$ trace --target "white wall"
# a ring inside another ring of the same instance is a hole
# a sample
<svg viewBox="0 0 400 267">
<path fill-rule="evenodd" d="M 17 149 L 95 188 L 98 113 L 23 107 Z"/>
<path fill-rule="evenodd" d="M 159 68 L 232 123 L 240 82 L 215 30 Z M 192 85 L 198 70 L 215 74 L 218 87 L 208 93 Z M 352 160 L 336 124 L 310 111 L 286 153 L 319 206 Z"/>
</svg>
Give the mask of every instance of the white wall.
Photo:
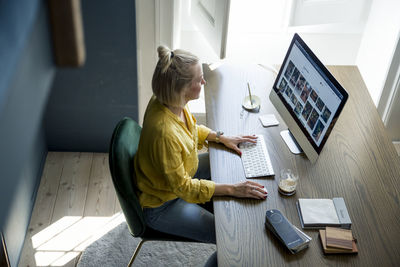
<svg viewBox="0 0 400 267">
<path fill-rule="evenodd" d="M 373 0 L 370 13 L 361 42 L 359 51 L 356 63 L 364 80 L 374 102 L 377 105 L 379 101 L 396 45 L 400 31 L 400 0 Z"/>
<path fill-rule="evenodd" d="M 337 23 L 289 27 L 291 5 L 294 0 L 231 0 L 228 34 L 227 58 L 240 61 L 247 61 L 261 63 L 266 65 L 275 64 L 281 64 L 286 53 L 294 32 L 298 32 L 325 65 L 355 65 L 362 36 L 369 10 L 371 0 L 364 0 L 357 16 L 350 21 L 345 21 Z M 203 62 L 214 62 L 219 60 L 217 55 L 193 23 L 190 14 L 190 0 L 183 0 L 182 4 L 181 23 L 181 42 L 179 46 L 184 49 L 191 51 L 200 57 Z M 191 110 L 199 114 L 204 113 L 204 101 L 202 97 L 198 100 L 190 102 Z M 338 1 L 345 5 L 349 3 Z"/>
<path fill-rule="evenodd" d="M 136 0 L 136 7 L 137 41 L 138 67 L 138 88 L 139 110 L 139 124 L 142 125 L 144 115 L 148 102 L 152 95 L 151 81 L 155 66 L 158 60 L 158 56 L 156 50 L 159 45 L 165 45 L 175 50 L 180 42 L 180 33 L 173 34 L 173 31 L 180 31 L 181 25 L 181 19 L 180 15 L 182 6 L 181 0 Z"/>
<path fill-rule="evenodd" d="M 349 29 L 341 28 L 334 25 L 334 30 L 327 25 L 317 25 L 317 27 L 287 27 L 288 15 L 284 12 L 291 0 L 279 1 L 253 1 L 252 4 L 265 5 L 255 9 L 257 14 L 252 13 L 254 6 L 250 9 L 248 2 L 232 1 L 231 6 L 231 22 L 233 26 L 237 20 L 236 26 L 229 29 L 227 53 L 228 57 L 272 64 L 281 63 L 292 35 L 295 31 L 300 32 L 301 35 L 325 65 L 357 65 L 375 103 L 378 103 L 387 74 L 400 28 L 400 17 L 398 13 L 400 6 L 400 0 L 373 0 L 367 22 L 360 22 Z M 157 38 L 157 27 L 156 23 L 157 1 L 163 0 L 136 0 L 137 24 L 139 88 L 139 117 L 141 123 L 148 100 L 151 96 L 151 78 L 157 59 L 156 51 L 157 43 L 161 41 L 159 35 Z M 190 21 L 188 12 L 190 5 L 188 0 L 180 1 L 181 5 L 182 16 L 180 25 L 182 30 L 181 41 L 179 47 L 193 52 L 206 62 L 216 61 L 216 56 L 209 53 L 211 49 L 196 28 Z M 271 10 L 273 2 L 276 10 Z M 366 15 L 369 9 L 365 8 Z M 259 13 L 264 16 L 255 16 Z M 264 6 L 270 5 L 269 9 Z M 327 32 L 323 32 L 324 28 Z"/>
<path fill-rule="evenodd" d="M 358 14 L 350 21 L 341 18 L 335 23 L 326 22 L 314 25 L 298 26 L 291 26 L 292 15 L 292 10 L 295 6 L 295 0 L 276 0 L 264 1 L 251 0 L 247 1 L 232 1 L 231 4 L 228 39 L 227 57 L 229 58 L 252 61 L 265 64 L 281 64 L 294 33 L 297 32 L 305 41 L 322 62 L 327 65 L 355 65 L 358 51 L 370 4 L 369 0 L 361 2 L 359 0 L 355 1 L 361 5 L 359 9 L 353 11 Z M 325 7 L 320 5 L 326 3 L 323 1 L 309 1 L 306 5 L 316 5 L 316 7 L 321 13 L 326 11 Z M 350 10 L 356 8 L 348 1 L 335 1 L 340 3 L 342 7 Z M 318 12 L 312 12 L 308 10 L 307 17 L 315 16 Z M 293 12 L 298 12 L 297 8 Z"/>
<path fill-rule="evenodd" d="M 206 39 L 200 31 L 193 22 L 191 15 L 191 0 L 181 0 L 180 29 L 180 41 L 177 45 L 179 48 L 190 51 L 200 58 L 201 62 L 214 62 L 219 60 L 218 56 Z"/>
</svg>

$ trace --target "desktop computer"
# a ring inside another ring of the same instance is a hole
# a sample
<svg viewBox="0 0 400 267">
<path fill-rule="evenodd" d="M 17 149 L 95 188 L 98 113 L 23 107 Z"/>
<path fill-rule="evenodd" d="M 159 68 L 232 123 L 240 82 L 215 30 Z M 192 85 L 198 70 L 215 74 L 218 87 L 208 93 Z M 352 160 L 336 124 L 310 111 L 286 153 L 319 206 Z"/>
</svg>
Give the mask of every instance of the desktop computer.
<svg viewBox="0 0 400 267">
<path fill-rule="evenodd" d="M 346 102 L 348 98 L 348 94 L 300 37 L 297 33 L 293 38 L 275 81 L 269 97 L 278 112 L 288 127 L 288 131 L 281 132 L 281 136 L 294 154 L 303 151 L 312 163 L 316 161 L 324 146 Z"/>
</svg>

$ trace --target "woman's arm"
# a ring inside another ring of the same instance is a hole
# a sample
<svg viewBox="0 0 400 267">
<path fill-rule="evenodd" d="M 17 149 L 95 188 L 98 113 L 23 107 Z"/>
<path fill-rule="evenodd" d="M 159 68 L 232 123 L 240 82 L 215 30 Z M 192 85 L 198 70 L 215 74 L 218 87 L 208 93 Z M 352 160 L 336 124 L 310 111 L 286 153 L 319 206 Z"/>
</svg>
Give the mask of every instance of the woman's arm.
<svg viewBox="0 0 400 267">
<path fill-rule="evenodd" d="M 249 142 L 256 143 L 257 136 L 253 135 L 246 135 L 230 136 L 220 135 L 219 138 L 219 142 L 224 144 L 227 147 L 235 151 L 241 156 L 241 152 L 238 146 L 240 143 L 245 142 Z M 207 141 L 211 141 L 216 142 L 217 132 L 213 131 L 211 131 L 208 135 L 206 139 Z"/>
<path fill-rule="evenodd" d="M 266 192 L 265 187 L 255 182 L 249 181 L 239 182 L 241 183 L 231 184 L 215 184 L 215 189 L 214 196 L 231 196 L 241 198 L 249 198 L 262 199 L 266 199 L 267 195 L 267 190 Z"/>
<path fill-rule="evenodd" d="M 232 184 L 215 184 L 215 191 L 213 196 L 231 196 L 241 198 L 245 198 L 266 199 L 267 193 L 264 186 L 252 181 L 245 181 L 240 183 Z M 237 136 L 231 136 L 219 135 L 219 142 L 224 144 L 227 147 L 235 151 L 241 156 L 241 152 L 238 145 L 243 142 L 249 142 L 256 143 L 257 136 L 253 135 L 249 135 L 245 136 L 241 135 Z M 208 141 L 216 142 L 217 133 L 211 130 L 206 139 Z"/>
</svg>

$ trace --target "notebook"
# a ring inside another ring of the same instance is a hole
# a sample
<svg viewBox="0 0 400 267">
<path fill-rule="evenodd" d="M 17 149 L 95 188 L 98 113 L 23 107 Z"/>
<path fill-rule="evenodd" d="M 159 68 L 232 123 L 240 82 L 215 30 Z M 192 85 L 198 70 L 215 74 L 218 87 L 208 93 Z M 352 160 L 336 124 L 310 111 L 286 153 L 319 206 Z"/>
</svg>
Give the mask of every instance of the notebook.
<svg viewBox="0 0 400 267">
<path fill-rule="evenodd" d="M 351 221 L 343 198 L 323 199 L 310 199 L 302 198 L 296 203 L 299 215 L 301 225 L 305 229 L 315 229 L 322 228 L 328 226 L 339 227 L 347 229 L 351 229 Z"/>
</svg>

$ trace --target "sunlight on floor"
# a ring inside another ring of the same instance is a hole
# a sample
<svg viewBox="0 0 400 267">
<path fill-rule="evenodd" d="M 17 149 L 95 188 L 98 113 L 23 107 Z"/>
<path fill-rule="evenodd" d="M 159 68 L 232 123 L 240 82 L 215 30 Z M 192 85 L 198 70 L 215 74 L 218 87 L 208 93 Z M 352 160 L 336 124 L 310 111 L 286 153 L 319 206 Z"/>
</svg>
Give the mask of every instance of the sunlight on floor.
<svg viewBox="0 0 400 267">
<path fill-rule="evenodd" d="M 31 240 L 33 248 L 35 251 L 35 260 L 37 266 L 63 266 L 75 258 L 91 244 L 103 236 L 122 222 L 126 220 L 121 212 L 109 217 L 94 217 L 66 216 L 51 225 L 33 236 Z"/>
</svg>

